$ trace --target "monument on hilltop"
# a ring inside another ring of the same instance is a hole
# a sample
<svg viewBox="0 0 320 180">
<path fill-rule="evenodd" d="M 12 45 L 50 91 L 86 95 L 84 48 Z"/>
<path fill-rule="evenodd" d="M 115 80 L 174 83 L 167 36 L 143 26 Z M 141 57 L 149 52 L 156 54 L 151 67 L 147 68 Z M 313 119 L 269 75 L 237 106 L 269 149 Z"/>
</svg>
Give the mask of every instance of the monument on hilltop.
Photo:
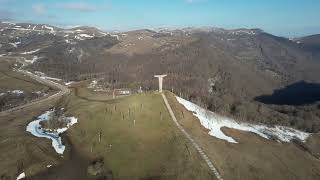
<svg viewBox="0 0 320 180">
<path fill-rule="evenodd" d="M 154 77 L 158 78 L 159 82 L 159 91 L 161 94 L 162 90 L 163 78 L 167 76 L 168 75 L 164 74 L 162 75 L 154 75 Z"/>
</svg>

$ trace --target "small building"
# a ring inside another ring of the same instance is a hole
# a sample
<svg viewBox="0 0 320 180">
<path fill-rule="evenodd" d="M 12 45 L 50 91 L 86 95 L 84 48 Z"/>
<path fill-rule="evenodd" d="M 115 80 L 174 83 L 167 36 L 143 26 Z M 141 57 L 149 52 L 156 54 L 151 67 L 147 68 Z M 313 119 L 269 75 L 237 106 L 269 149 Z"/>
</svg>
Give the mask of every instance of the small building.
<svg viewBox="0 0 320 180">
<path fill-rule="evenodd" d="M 118 91 L 119 93 L 119 95 L 130 95 L 132 93 L 128 90 L 122 90 Z"/>
<path fill-rule="evenodd" d="M 113 94 L 115 94 L 112 96 L 117 96 L 130 95 L 131 93 L 132 92 L 128 89 L 115 89 Z"/>
</svg>

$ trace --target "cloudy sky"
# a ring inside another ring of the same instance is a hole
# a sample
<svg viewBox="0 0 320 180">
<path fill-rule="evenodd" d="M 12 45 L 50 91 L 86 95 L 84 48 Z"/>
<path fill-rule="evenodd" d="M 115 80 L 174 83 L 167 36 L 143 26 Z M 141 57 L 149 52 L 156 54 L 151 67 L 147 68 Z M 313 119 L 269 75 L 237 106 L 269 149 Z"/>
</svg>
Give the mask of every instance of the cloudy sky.
<svg viewBox="0 0 320 180">
<path fill-rule="evenodd" d="M 164 27 L 177 28 L 191 26 L 210 26 L 228 28 L 260 28 L 268 32 L 278 35 L 292 37 L 320 33 L 320 0 L 80 0 L 82 1 L 70 0 L 0 0 L 0 20 L 5 21 L 22 22 L 43 23 L 66 27 L 81 25 L 95 26 L 105 30 L 128 30 L 146 28 L 155 28 Z"/>
</svg>

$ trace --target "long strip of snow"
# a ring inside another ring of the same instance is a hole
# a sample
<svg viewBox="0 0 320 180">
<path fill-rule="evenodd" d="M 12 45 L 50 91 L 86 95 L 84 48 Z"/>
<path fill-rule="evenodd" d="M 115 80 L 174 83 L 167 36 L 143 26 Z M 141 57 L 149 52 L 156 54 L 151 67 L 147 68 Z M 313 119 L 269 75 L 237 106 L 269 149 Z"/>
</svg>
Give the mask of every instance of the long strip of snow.
<svg viewBox="0 0 320 180">
<path fill-rule="evenodd" d="M 78 36 L 88 38 L 92 38 L 95 37 L 87 34 L 86 34 L 81 34 Z"/>
<path fill-rule="evenodd" d="M 57 129 L 54 131 L 50 132 L 46 131 L 41 127 L 40 122 L 49 120 L 49 116 L 55 111 L 53 110 L 50 111 L 47 111 L 43 114 L 39 116 L 38 116 L 37 120 L 35 120 L 29 123 L 26 129 L 26 131 L 30 132 L 33 135 L 37 137 L 42 137 L 53 140 L 52 141 L 52 145 L 55 150 L 58 154 L 63 154 L 65 147 L 62 142 L 61 138 L 59 135 L 67 130 L 68 128 L 77 123 L 77 118 L 73 117 L 67 117 L 67 118 L 69 121 L 67 125 L 67 127 Z"/>
<path fill-rule="evenodd" d="M 288 127 L 280 126 L 269 127 L 265 125 L 258 125 L 247 123 L 243 123 L 237 122 L 233 119 L 221 116 L 213 112 L 207 110 L 191 102 L 176 96 L 177 101 L 181 104 L 188 110 L 193 112 L 193 115 L 197 117 L 200 121 L 201 125 L 210 130 L 209 135 L 213 136 L 220 139 L 227 141 L 231 143 L 239 143 L 231 137 L 224 134 L 221 130 L 222 127 L 225 127 L 254 133 L 264 138 L 269 139 L 272 137 L 276 137 L 278 139 L 283 142 L 289 142 L 295 138 L 300 139 L 298 140 L 304 141 L 308 138 L 310 134 L 308 133 L 293 129 Z"/>
<path fill-rule="evenodd" d="M 39 76 L 40 76 L 41 79 L 44 79 L 56 81 L 62 81 L 62 79 L 52 77 L 46 76 L 43 72 L 37 71 L 35 71 L 35 74 Z"/>
<path fill-rule="evenodd" d="M 31 51 L 19 53 L 24 55 L 31 54 L 38 52 L 40 49 L 41 48 L 33 50 Z"/>
</svg>

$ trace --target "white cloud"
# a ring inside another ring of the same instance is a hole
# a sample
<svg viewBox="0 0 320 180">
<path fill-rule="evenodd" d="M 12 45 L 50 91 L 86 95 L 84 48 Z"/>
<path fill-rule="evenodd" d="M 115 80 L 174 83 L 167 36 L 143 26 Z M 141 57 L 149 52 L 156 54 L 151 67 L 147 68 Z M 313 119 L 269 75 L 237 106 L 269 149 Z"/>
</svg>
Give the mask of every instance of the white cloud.
<svg viewBox="0 0 320 180">
<path fill-rule="evenodd" d="M 32 7 L 33 10 L 36 14 L 41 15 L 45 13 L 46 11 L 46 7 L 42 4 L 34 4 Z"/>
<path fill-rule="evenodd" d="M 72 10 L 87 12 L 91 12 L 99 10 L 98 9 L 98 7 L 87 3 L 81 2 L 74 2 L 72 3 L 64 3 L 58 4 L 59 9 L 60 8 Z"/>
</svg>

